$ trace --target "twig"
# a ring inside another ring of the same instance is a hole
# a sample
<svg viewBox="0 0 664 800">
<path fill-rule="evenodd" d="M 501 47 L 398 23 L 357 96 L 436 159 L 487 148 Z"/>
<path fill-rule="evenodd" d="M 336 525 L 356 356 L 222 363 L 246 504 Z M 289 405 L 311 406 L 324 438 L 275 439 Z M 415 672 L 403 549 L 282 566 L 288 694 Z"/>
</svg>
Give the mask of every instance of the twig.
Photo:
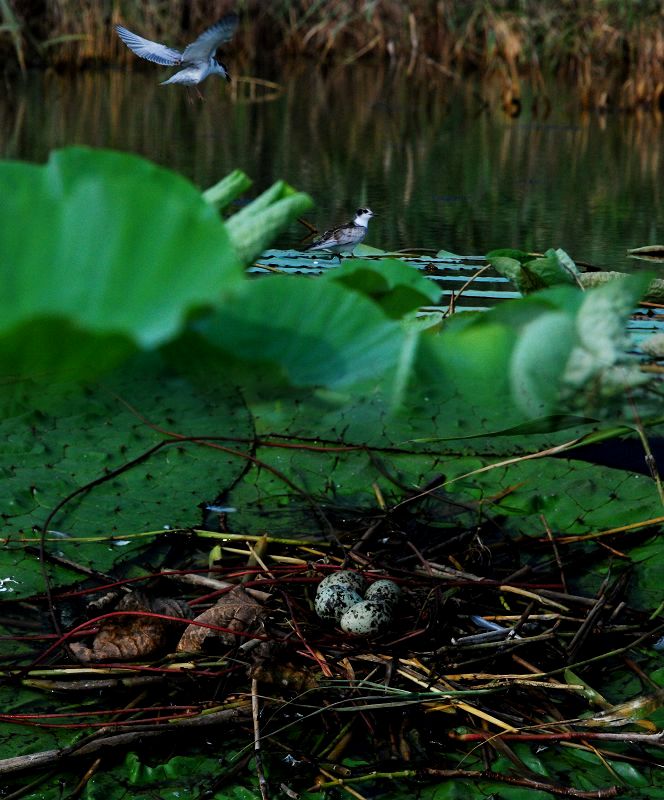
<svg viewBox="0 0 664 800">
<path fill-rule="evenodd" d="M 548 540 L 551 544 L 554 555 L 559 572 L 562 587 L 566 595 L 568 591 L 568 587 L 566 581 L 562 562 L 557 545 L 557 544 L 550 527 L 543 513 L 540 518 L 545 528 Z"/>
<path fill-rule="evenodd" d="M 213 589 L 228 589 L 233 588 L 236 584 L 211 578 L 205 576 L 193 574 L 185 574 L 175 573 L 164 570 L 160 573 L 165 577 L 178 581 Z M 273 596 L 269 593 L 248 587 L 243 590 L 264 604 Z"/>
<path fill-rule="evenodd" d="M 468 279 L 461 287 L 455 295 L 454 290 L 451 291 L 450 297 L 450 301 L 448 309 L 443 316 L 449 316 L 455 313 L 455 304 L 461 297 L 464 291 L 480 276 L 487 270 L 491 269 L 491 265 L 487 264 L 481 268 Z"/>
<path fill-rule="evenodd" d="M 191 718 L 181 719 L 174 723 L 149 726 L 128 732 L 103 736 L 98 734 L 96 738 L 91 738 L 70 747 L 39 752 L 0 760 L 0 776 L 27 770 L 42 769 L 67 760 L 96 753 L 105 749 L 128 745 L 150 738 L 170 734 L 180 735 L 182 728 L 195 728 L 214 725 L 246 718 L 247 704 L 238 704 L 231 708 L 223 709 Z M 113 730 L 109 727 L 107 731 Z"/>
<path fill-rule="evenodd" d="M 258 683 L 256 678 L 252 678 L 251 689 L 251 697 L 252 713 L 254 736 L 254 756 L 255 764 L 262 800 L 269 800 L 269 795 L 267 783 L 264 772 L 262 759 L 259 714 Z"/>
<path fill-rule="evenodd" d="M 658 469 L 657 463 L 652 451 L 633 397 L 630 392 L 629 397 L 630 403 L 635 420 L 634 426 L 644 449 L 645 461 L 651 475 L 655 483 L 661 503 L 664 505 L 664 487 Z"/>
<path fill-rule="evenodd" d="M 406 770 L 394 772 L 372 772 L 365 775 L 340 779 L 334 779 L 317 785 L 312 788 L 316 790 L 338 786 L 346 788 L 345 784 L 386 779 L 391 780 L 409 778 L 467 779 L 477 781 L 493 781 L 550 793 L 565 797 L 580 798 L 586 798 L 590 800 L 598 800 L 615 797 L 618 792 L 618 787 L 610 787 L 590 792 L 553 784 L 543 781 L 532 780 L 486 770 L 481 771 L 459 770 L 447 770 L 431 768 L 426 768 L 419 770 Z"/>
<path fill-rule="evenodd" d="M 595 605 L 592 607 L 584 621 L 577 631 L 567 648 L 569 659 L 574 660 L 583 643 L 591 631 L 595 621 L 606 605 L 608 599 L 606 595 L 606 590 L 608 582 L 605 578 L 600 587 Z"/>
<path fill-rule="evenodd" d="M 624 743 L 637 743 L 650 746 L 664 748 L 664 731 L 652 734 L 644 734 L 631 732 L 615 733 L 592 732 L 586 731 L 563 731 L 551 733 L 539 733 L 535 734 L 523 733 L 492 733 L 486 732 L 461 734 L 451 731 L 447 734 L 452 738 L 459 741 L 480 741 L 486 739 L 498 738 L 517 741 L 552 741 L 583 740 L 588 739 L 612 741 Z"/>
<path fill-rule="evenodd" d="M 605 530 L 587 534 L 561 536 L 557 537 L 558 544 L 565 544 L 588 541 L 602 537 L 631 531 L 635 531 L 649 527 L 654 527 L 660 525 L 664 522 L 664 515 L 657 517 Z"/>
</svg>

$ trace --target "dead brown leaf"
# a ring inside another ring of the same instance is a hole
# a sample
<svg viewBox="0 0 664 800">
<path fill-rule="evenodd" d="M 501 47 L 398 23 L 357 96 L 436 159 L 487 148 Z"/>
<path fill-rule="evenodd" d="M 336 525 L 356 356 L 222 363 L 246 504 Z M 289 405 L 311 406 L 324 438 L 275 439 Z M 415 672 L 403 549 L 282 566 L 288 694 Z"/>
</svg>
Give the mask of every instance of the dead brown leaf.
<svg viewBox="0 0 664 800">
<path fill-rule="evenodd" d="M 166 646 L 174 622 L 149 616 L 131 616 L 114 617 L 101 621 L 99 630 L 94 639 L 91 648 L 77 642 L 69 645 L 73 654 L 82 662 L 112 660 L 124 660 L 147 657 Z M 114 611 L 137 611 L 186 618 L 192 617 L 187 604 L 182 601 L 168 598 L 149 598 L 141 592 L 136 591 L 123 596 L 116 606 Z"/>
<path fill-rule="evenodd" d="M 195 618 L 195 622 L 226 628 L 230 631 L 236 631 L 246 633 L 256 633 L 262 629 L 264 620 L 267 614 L 266 608 L 248 595 L 241 586 L 234 586 L 229 592 L 220 598 L 216 604 Z M 177 646 L 177 652 L 201 652 L 204 641 L 209 637 L 216 637 L 221 644 L 229 646 L 237 645 L 239 637 L 230 632 L 226 633 L 212 630 L 198 625 L 189 625 L 185 630 L 181 639 Z"/>
</svg>

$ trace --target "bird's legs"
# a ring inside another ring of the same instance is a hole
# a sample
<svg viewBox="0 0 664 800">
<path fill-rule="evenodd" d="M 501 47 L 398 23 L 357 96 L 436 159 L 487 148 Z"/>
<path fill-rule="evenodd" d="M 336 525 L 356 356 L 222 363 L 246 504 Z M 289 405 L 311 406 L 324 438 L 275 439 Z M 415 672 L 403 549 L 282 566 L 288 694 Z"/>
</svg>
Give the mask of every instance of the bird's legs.
<svg viewBox="0 0 664 800">
<path fill-rule="evenodd" d="M 195 101 L 195 98 L 192 93 L 190 86 L 186 86 L 187 99 L 190 105 L 194 105 Z M 205 101 L 205 97 L 201 93 L 197 85 L 194 85 L 193 88 L 197 93 L 198 97 L 201 101 Z"/>
</svg>

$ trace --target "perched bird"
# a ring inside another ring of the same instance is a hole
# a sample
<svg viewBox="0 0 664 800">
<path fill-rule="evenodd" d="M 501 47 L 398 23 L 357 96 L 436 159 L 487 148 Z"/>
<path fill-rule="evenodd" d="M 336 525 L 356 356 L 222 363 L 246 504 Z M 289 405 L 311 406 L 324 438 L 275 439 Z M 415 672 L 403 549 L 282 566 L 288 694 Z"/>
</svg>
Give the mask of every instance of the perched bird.
<svg viewBox="0 0 664 800">
<path fill-rule="evenodd" d="M 163 44 L 154 42 L 133 33 L 121 25 L 116 25 L 115 28 L 119 36 L 129 49 L 142 58 L 166 66 L 180 66 L 183 68 L 161 84 L 175 83 L 196 87 L 197 94 L 202 98 L 197 86 L 211 74 L 217 74 L 230 81 L 230 76 L 225 66 L 216 60 L 215 55 L 218 47 L 231 39 L 238 27 L 238 18 L 236 14 L 228 14 L 204 32 L 192 43 L 187 46 L 182 53 Z"/>
<path fill-rule="evenodd" d="M 351 254 L 357 245 L 363 241 L 367 233 L 368 222 L 374 214 L 369 208 L 359 208 L 353 220 L 338 227 L 326 231 L 306 250 L 325 250 L 340 254 Z"/>
</svg>

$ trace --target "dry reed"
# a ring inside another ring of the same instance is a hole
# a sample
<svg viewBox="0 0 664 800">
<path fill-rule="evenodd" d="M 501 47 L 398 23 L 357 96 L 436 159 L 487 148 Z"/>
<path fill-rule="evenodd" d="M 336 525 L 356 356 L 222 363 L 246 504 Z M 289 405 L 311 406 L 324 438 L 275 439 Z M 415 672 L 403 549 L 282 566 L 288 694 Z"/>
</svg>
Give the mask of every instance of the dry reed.
<svg viewBox="0 0 664 800">
<path fill-rule="evenodd" d="M 528 79 L 541 88 L 544 73 L 566 76 L 577 85 L 583 105 L 590 108 L 664 108 L 664 14 L 660 2 L 645 0 L 635 9 L 631 2 L 598 0 L 567 1 L 499 0 L 479 4 L 447 0 L 416 0 L 407 4 L 386 0 L 265 0 L 202 0 L 194 5 L 182 0 L 155 0 L 131 3 L 120 0 L 53 0 L 44 7 L 33 0 L 1 0 L 0 52 L 8 65 L 25 69 L 25 64 L 44 64 L 64 68 L 103 63 L 134 63 L 134 59 L 112 33 L 112 24 L 120 22 L 150 38 L 176 45 L 186 41 L 233 7 L 240 11 L 243 22 L 232 46 L 235 58 L 253 59 L 267 70 L 275 58 L 306 57 L 321 63 L 349 64 L 363 57 L 396 62 L 414 76 L 462 76 L 471 72 L 500 77 L 506 109 L 519 113 L 521 79 Z"/>
</svg>

